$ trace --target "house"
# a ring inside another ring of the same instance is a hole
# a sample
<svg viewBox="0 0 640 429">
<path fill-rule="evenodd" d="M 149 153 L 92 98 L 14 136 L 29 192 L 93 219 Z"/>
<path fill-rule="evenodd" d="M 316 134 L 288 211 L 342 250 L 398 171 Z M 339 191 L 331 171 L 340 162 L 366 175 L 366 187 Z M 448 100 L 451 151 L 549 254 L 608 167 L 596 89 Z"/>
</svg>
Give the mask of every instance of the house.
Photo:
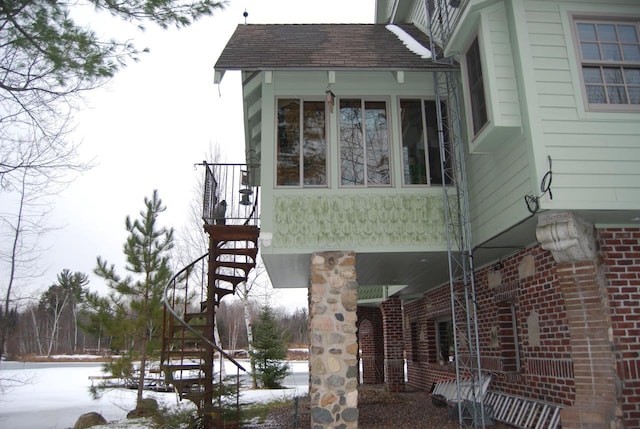
<svg viewBox="0 0 640 429">
<path fill-rule="evenodd" d="M 491 375 L 490 390 L 559 407 L 563 428 L 640 427 L 640 71 L 640 4 L 635 0 L 588 1 L 568 0 L 377 0 L 374 24 L 239 25 L 215 65 L 216 83 L 229 71 L 241 71 L 247 160 L 252 185 L 261 189 L 259 249 L 274 287 L 308 287 L 310 311 L 310 391 L 313 427 L 357 427 L 357 383 L 385 383 L 390 390 L 402 390 L 407 385 L 429 389 L 435 381 L 475 373 Z"/>
</svg>

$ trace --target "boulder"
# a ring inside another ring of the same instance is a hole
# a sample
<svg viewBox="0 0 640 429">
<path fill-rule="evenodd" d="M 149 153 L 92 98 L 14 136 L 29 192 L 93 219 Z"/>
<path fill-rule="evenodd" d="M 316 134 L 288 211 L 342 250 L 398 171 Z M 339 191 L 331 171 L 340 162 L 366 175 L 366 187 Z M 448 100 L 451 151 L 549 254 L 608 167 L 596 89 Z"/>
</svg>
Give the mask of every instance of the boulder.
<svg viewBox="0 0 640 429">
<path fill-rule="evenodd" d="M 158 404 L 156 400 L 152 398 L 143 398 L 137 405 L 135 409 L 131 411 L 127 414 L 127 418 L 130 419 L 149 417 L 156 415 L 158 411 Z"/>
<path fill-rule="evenodd" d="M 106 419 L 100 414 L 96 412 L 90 412 L 81 415 L 76 422 L 73 429 L 83 429 L 90 428 L 94 426 L 103 425 L 107 423 Z"/>
</svg>

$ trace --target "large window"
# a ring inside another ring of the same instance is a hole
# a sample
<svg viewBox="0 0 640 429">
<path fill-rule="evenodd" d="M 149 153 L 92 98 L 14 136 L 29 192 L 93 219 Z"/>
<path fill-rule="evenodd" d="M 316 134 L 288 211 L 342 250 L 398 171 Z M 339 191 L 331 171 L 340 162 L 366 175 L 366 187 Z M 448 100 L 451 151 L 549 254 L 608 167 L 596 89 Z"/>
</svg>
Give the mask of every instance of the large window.
<svg viewBox="0 0 640 429">
<path fill-rule="evenodd" d="M 576 20 L 575 24 L 578 40 L 584 87 L 589 106 L 597 108 L 612 106 L 619 108 L 625 105 L 634 109 L 640 108 L 640 42 L 638 21 L 628 21 Z"/>
<path fill-rule="evenodd" d="M 277 105 L 278 111 L 277 136 L 277 186 L 327 186 L 327 146 L 326 142 L 325 107 L 325 101 L 313 101 L 290 98 L 278 99 Z"/>
<path fill-rule="evenodd" d="M 419 100 L 408 99 L 400 101 L 400 107 L 402 140 L 403 181 L 405 185 L 441 185 L 443 182 L 437 120 L 436 103 L 432 100 Z M 445 144 L 448 145 L 448 133 L 445 126 L 443 133 Z M 451 183 L 450 175 L 446 173 L 445 178 L 446 185 Z M 450 170 L 450 162 L 448 158 L 444 169 Z M 442 118 L 446 123 L 446 115 Z"/>
<path fill-rule="evenodd" d="M 467 75 L 470 93 L 471 115 L 473 130 L 475 136 L 484 126 L 488 121 L 486 102 L 484 90 L 483 75 L 478 38 L 475 38 L 468 50 L 465 57 L 467 69 Z"/>
<path fill-rule="evenodd" d="M 354 99 L 341 99 L 339 103 L 340 139 L 340 162 L 341 184 L 345 186 L 382 186 L 391 185 L 387 115 L 387 105 L 385 101 Z"/>
</svg>

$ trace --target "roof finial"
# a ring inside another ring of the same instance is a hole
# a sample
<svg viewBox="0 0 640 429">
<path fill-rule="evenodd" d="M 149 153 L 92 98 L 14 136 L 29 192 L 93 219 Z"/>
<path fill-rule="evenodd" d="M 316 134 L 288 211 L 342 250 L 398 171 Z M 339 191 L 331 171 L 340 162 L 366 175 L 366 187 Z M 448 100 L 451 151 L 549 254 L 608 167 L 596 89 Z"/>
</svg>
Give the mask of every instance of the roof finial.
<svg viewBox="0 0 640 429">
<path fill-rule="evenodd" d="M 247 13 L 246 8 L 243 13 L 244 20 L 245 20 L 244 24 L 247 24 L 248 11 Z"/>
</svg>

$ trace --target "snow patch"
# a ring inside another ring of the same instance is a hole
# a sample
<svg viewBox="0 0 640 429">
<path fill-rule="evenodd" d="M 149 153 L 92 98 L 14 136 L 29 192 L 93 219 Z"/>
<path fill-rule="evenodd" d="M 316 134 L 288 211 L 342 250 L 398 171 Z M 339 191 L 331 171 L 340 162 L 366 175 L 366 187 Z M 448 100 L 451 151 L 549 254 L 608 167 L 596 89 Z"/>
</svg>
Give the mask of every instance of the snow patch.
<svg viewBox="0 0 640 429">
<path fill-rule="evenodd" d="M 386 29 L 390 31 L 396 35 L 408 49 L 414 53 L 422 58 L 427 59 L 432 59 L 432 52 L 417 41 L 410 35 L 401 28 L 396 25 L 390 24 L 386 25 Z"/>
</svg>

